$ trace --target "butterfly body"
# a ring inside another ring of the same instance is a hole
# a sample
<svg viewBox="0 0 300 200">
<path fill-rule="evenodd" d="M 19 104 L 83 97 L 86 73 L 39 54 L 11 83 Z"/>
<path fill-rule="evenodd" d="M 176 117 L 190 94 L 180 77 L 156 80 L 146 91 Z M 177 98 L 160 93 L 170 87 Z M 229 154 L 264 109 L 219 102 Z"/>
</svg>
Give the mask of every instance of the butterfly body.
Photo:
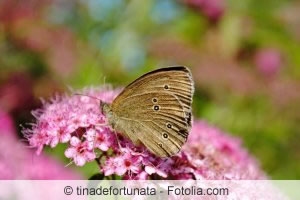
<svg viewBox="0 0 300 200">
<path fill-rule="evenodd" d="M 194 90 L 194 85 L 190 71 L 185 67 L 171 67 L 167 68 L 162 68 L 148 73 L 142 76 L 127 86 L 116 98 L 111 105 L 106 103 L 101 103 L 101 107 L 102 113 L 106 115 L 108 122 L 115 131 L 120 133 L 129 138 L 135 144 L 143 143 L 151 152 L 161 157 L 171 156 L 179 152 L 182 146 L 187 139 L 191 124 L 192 119 L 191 108 L 192 98 Z"/>
</svg>

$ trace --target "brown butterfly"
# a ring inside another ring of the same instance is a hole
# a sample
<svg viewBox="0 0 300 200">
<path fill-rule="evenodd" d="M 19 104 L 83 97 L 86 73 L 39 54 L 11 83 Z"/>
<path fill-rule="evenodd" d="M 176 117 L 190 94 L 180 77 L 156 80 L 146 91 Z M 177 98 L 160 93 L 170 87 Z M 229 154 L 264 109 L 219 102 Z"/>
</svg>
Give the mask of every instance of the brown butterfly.
<svg viewBox="0 0 300 200">
<path fill-rule="evenodd" d="M 151 72 L 147 73 L 134 81 L 125 88 L 114 100 L 111 104 L 101 102 L 100 106 L 103 114 L 107 117 L 109 125 L 116 131 L 129 138 L 136 145 L 142 143 L 153 153 L 161 157 L 168 157 L 178 153 L 183 145 L 186 141 L 191 127 L 192 117 L 191 107 L 194 90 L 194 84 L 190 70 L 182 66 L 177 66 L 158 69 Z"/>
</svg>

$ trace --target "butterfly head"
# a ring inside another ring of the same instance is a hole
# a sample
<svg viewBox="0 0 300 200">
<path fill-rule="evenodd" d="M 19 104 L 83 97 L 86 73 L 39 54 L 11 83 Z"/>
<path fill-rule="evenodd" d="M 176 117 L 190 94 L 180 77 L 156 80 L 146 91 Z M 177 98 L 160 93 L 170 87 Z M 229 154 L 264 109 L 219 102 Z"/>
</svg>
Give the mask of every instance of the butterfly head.
<svg viewBox="0 0 300 200">
<path fill-rule="evenodd" d="M 113 113 L 111 108 L 111 104 L 106 103 L 102 101 L 100 101 L 100 110 L 102 114 L 106 116 L 108 122 L 112 127 L 113 129 L 114 127 L 114 122 Z"/>
<path fill-rule="evenodd" d="M 106 103 L 102 101 L 100 101 L 100 109 L 102 114 L 106 116 L 109 115 L 111 114 L 109 113 L 113 113 L 112 112 L 110 104 Z"/>
</svg>

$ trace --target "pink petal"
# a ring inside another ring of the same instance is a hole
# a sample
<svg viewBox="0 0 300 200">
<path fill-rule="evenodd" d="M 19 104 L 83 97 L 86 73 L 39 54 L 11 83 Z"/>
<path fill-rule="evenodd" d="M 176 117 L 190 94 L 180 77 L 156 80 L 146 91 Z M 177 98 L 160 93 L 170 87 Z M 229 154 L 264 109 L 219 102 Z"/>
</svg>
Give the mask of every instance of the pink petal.
<svg viewBox="0 0 300 200">
<path fill-rule="evenodd" d="M 103 151 L 107 151 L 109 148 L 107 144 L 101 143 L 103 144 L 98 145 L 98 148 Z"/>
<path fill-rule="evenodd" d="M 156 173 L 161 176 L 165 178 L 167 178 L 167 173 L 163 171 L 159 170 L 157 170 Z"/>
<path fill-rule="evenodd" d="M 85 158 L 83 156 L 79 155 L 78 155 L 74 157 L 74 163 L 78 166 L 83 166 L 86 162 Z"/>
<path fill-rule="evenodd" d="M 120 176 L 124 175 L 127 171 L 128 170 L 124 167 L 117 167 L 115 170 L 116 174 Z"/>
<path fill-rule="evenodd" d="M 94 129 L 89 129 L 86 133 L 87 139 L 92 139 L 93 140 L 95 138 L 96 132 Z"/>
<path fill-rule="evenodd" d="M 137 166 L 133 166 L 129 169 L 133 172 L 136 173 L 138 172 L 140 168 Z"/>
<path fill-rule="evenodd" d="M 137 178 L 138 176 L 138 180 L 146 180 L 148 177 L 148 173 L 147 173 L 144 171 L 143 171 L 139 174 L 138 174 Z"/>
<path fill-rule="evenodd" d="M 76 137 L 74 135 L 71 139 L 70 144 L 75 147 L 79 145 L 80 144 L 80 140 Z"/>
<path fill-rule="evenodd" d="M 156 172 L 156 169 L 155 168 L 150 166 L 146 166 L 145 169 L 146 172 L 150 175 Z"/>
<path fill-rule="evenodd" d="M 54 137 L 51 141 L 50 144 L 51 148 L 53 148 L 58 144 L 59 140 L 59 138 L 58 137 Z"/>
<path fill-rule="evenodd" d="M 77 152 L 75 148 L 71 147 L 67 149 L 64 153 L 67 158 L 71 158 L 75 157 L 75 156 Z"/>
<path fill-rule="evenodd" d="M 93 152 L 87 152 L 89 151 L 85 152 L 84 156 L 87 161 L 91 161 L 95 159 L 96 157 L 95 153 Z"/>
<path fill-rule="evenodd" d="M 67 143 L 71 138 L 71 134 L 70 134 L 66 133 L 68 134 L 63 134 L 60 139 L 61 139 L 62 144 L 63 143 Z"/>
<path fill-rule="evenodd" d="M 114 172 L 113 168 L 109 168 L 105 170 L 102 171 L 104 171 L 104 175 L 107 176 L 109 176 L 113 174 Z"/>
</svg>

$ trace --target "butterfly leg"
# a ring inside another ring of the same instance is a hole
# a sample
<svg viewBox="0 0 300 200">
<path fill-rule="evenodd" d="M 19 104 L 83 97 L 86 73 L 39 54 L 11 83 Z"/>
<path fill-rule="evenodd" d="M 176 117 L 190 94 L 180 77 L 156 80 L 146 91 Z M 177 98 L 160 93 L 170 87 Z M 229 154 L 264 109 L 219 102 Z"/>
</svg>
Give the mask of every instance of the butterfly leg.
<svg viewBox="0 0 300 200">
<path fill-rule="evenodd" d="M 68 167 L 75 162 L 73 161 L 72 159 L 69 163 L 64 166 L 64 167 Z"/>
<path fill-rule="evenodd" d="M 94 126 L 98 126 L 101 127 L 105 126 L 109 127 L 109 125 L 106 121 L 105 123 L 99 123 L 94 125 Z"/>
<path fill-rule="evenodd" d="M 114 131 L 112 132 L 115 134 L 118 145 L 121 152 L 123 153 L 122 148 L 122 146 L 120 144 L 117 133 Z"/>
<path fill-rule="evenodd" d="M 104 127 L 106 127 L 110 129 L 115 135 L 118 145 L 119 148 L 121 152 L 123 152 L 122 149 L 123 149 L 119 141 L 118 136 L 115 130 L 106 122 L 106 123 L 95 124 L 95 126 Z"/>
</svg>

